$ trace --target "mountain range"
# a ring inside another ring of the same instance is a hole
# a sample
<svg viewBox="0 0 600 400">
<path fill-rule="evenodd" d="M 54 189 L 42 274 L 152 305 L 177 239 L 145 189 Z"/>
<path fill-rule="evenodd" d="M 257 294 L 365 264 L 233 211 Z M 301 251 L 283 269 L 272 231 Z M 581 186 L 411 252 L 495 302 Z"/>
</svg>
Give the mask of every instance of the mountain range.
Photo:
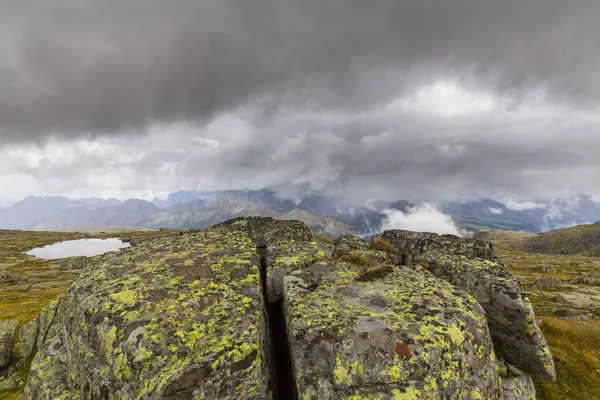
<svg viewBox="0 0 600 400">
<path fill-rule="evenodd" d="M 389 201 L 373 201 L 357 205 L 342 197 L 326 195 L 311 195 L 296 199 L 281 198 L 274 190 L 263 189 L 256 191 L 179 191 L 171 193 L 167 198 L 148 201 L 137 199 L 119 200 L 114 198 L 106 199 L 99 198 L 71 199 L 64 197 L 29 197 L 0 210 L 0 228 L 31 230 L 61 230 L 79 227 L 116 226 L 141 226 L 151 228 L 189 228 L 206 227 L 234 217 L 249 215 L 269 216 L 280 219 L 298 219 L 308 224 L 316 232 L 337 236 L 348 234 L 363 235 L 379 231 L 391 212 L 414 213 L 419 208 L 407 200 Z M 465 202 L 450 202 L 437 205 L 442 212 L 451 216 L 457 226 L 466 231 L 474 232 L 483 229 L 496 229 L 538 233 L 557 228 L 600 220 L 600 207 L 589 198 L 581 196 L 574 202 L 550 202 L 504 203 L 489 199 Z"/>
</svg>

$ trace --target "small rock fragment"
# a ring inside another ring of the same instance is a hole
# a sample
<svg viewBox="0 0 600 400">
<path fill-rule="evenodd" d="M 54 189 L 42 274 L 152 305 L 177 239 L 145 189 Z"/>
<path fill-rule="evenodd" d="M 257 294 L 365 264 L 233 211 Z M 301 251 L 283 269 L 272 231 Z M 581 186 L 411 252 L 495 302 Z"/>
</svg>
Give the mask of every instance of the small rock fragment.
<svg viewBox="0 0 600 400">
<path fill-rule="evenodd" d="M 394 345 L 394 350 L 396 354 L 404 357 L 408 359 L 412 358 L 413 354 L 409 345 L 403 342 L 404 341 L 395 340 Z"/>
</svg>

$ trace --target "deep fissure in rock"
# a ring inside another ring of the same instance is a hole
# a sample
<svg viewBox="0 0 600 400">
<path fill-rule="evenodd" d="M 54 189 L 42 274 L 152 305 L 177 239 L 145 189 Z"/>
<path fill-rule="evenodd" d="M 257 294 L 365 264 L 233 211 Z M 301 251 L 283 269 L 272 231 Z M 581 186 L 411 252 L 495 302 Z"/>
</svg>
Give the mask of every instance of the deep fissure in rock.
<svg viewBox="0 0 600 400">
<path fill-rule="evenodd" d="M 292 400 L 297 399 L 297 393 L 290 349 L 287 332 L 287 326 L 283 308 L 283 301 L 269 302 L 267 295 L 267 251 L 265 245 L 258 245 L 257 248 L 260 259 L 260 276 L 267 322 L 267 328 L 269 336 L 270 350 L 269 348 L 271 365 L 269 367 L 274 388 L 273 392 L 275 400 Z"/>
</svg>

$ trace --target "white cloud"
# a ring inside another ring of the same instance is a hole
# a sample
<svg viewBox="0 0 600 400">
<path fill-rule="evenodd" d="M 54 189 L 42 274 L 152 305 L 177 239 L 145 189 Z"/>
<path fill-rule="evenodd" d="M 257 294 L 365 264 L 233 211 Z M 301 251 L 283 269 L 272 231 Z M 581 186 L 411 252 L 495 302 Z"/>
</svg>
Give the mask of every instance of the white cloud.
<svg viewBox="0 0 600 400">
<path fill-rule="evenodd" d="M 382 230 L 398 229 L 422 232 L 432 232 L 440 234 L 451 234 L 461 236 L 461 232 L 449 215 L 443 214 L 435 204 L 428 203 L 424 203 L 409 209 L 406 213 L 396 210 L 385 210 L 384 213 L 388 216 L 382 226 Z"/>
<path fill-rule="evenodd" d="M 507 209 L 514 211 L 522 211 L 535 209 L 542 208 L 542 209 L 546 207 L 547 206 L 541 203 L 537 203 L 530 201 L 519 202 L 512 200 L 510 200 L 504 203 Z"/>
<path fill-rule="evenodd" d="M 494 215 L 499 215 L 503 214 L 503 210 L 500 208 L 489 207 L 488 210 Z"/>
<path fill-rule="evenodd" d="M 465 146 L 462 144 L 439 143 L 438 143 L 436 146 L 436 150 L 447 157 L 452 158 L 456 158 L 460 157 L 465 154 Z"/>
<path fill-rule="evenodd" d="M 465 87 L 454 81 L 440 80 L 429 85 L 422 87 L 411 97 L 402 101 L 401 106 L 408 112 L 420 114 L 429 114 L 447 117 L 481 113 L 493 111 L 497 108 L 497 101 L 491 94 L 483 92 L 477 92 Z"/>
</svg>

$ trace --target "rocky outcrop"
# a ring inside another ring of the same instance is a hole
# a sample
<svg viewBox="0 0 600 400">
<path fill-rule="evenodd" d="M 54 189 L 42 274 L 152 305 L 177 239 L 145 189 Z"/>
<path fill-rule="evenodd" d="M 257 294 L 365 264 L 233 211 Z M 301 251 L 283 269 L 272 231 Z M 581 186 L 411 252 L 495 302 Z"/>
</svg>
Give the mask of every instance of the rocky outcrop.
<svg viewBox="0 0 600 400">
<path fill-rule="evenodd" d="M 4 367 L 9 363 L 16 333 L 18 324 L 16 321 L 8 320 L 0 320 L 0 367 Z"/>
<path fill-rule="evenodd" d="M 571 292 L 557 292 L 556 295 L 556 301 L 559 303 L 577 308 L 590 308 L 597 307 L 600 303 L 600 296 L 590 295 L 581 293 Z"/>
<path fill-rule="evenodd" d="M 364 268 L 351 263 L 320 262 L 285 277 L 285 310 L 292 353 L 300 398 L 322 399 L 355 398 L 449 398 L 490 399 L 498 396 L 499 379 L 496 368 L 497 363 L 483 310 L 480 305 L 463 291 L 424 272 L 400 267 L 386 268 L 387 273 L 364 273 L 370 271 L 375 272 L 377 267 Z"/>
<path fill-rule="evenodd" d="M 60 304 L 60 313 L 56 318 L 56 334 L 47 338 L 34 359 L 24 397 L 33 399 L 53 397 L 112 398 L 239 398 L 238 392 L 249 398 L 266 398 L 271 385 L 266 371 L 265 324 L 262 314 L 259 262 L 254 243 L 248 235 L 240 231 L 224 227 L 172 235 L 139 244 L 128 251 L 98 257 L 84 270 Z"/>
<path fill-rule="evenodd" d="M 455 238 L 390 231 L 383 235 L 389 242 L 367 243 L 352 237 L 342 237 L 334 243 L 314 237 L 307 226 L 297 221 L 276 221 L 269 218 L 244 217 L 208 229 L 171 232 L 116 253 L 91 258 L 65 298 L 47 307 L 39 317 L 21 329 L 23 356 L 34 355 L 24 399 L 67 398 L 121 399 L 270 398 L 332 399 L 337 398 L 457 398 L 470 399 L 525 398 L 531 374 L 551 379 L 554 371 L 542 337 L 522 290 L 496 261 L 492 248 L 484 243 Z M 522 371 L 520 376 L 506 374 L 498 357 Z"/>
<path fill-rule="evenodd" d="M 22 357 L 26 359 L 36 352 L 45 342 L 48 337 L 52 337 L 57 333 L 58 325 L 54 323 L 58 308 L 61 301 L 55 300 L 45 307 L 39 315 L 31 321 L 24 325 L 19 331 L 19 336 L 20 350 Z M 53 332 L 50 331 L 52 327 Z"/>
<path fill-rule="evenodd" d="M 522 375 L 503 379 L 502 378 L 500 390 L 500 400 L 536 400 L 536 395 L 535 387 L 531 377 L 526 375 Z"/>
<path fill-rule="evenodd" d="M 59 267 L 60 270 L 68 270 L 81 269 L 85 267 L 87 263 L 87 257 L 70 257 L 72 258 L 67 258 L 63 259 Z"/>
<path fill-rule="evenodd" d="M 543 276 L 538 278 L 534 281 L 533 286 L 544 288 L 554 288 L 559 287 L 564 285 L 565 281 L 564 279 L 558 277 L 550 276 Z"/>
<path fill-rule="evenodd" d="M 500 362 L 500 369 L 499 367 L 501 381 L 500 388 L 500 400 L 536 400 L 536 392 L 533 380 L 530 376 L 524 373 L 516 367 Z"/>
<path fill-rule="evenodd" d="M 464 257 L 468 259 L 480 259 L 493 261 L 497 260 L 491 243 L 473 239 L 465 239 L 452 235 L 438 235 L 434 233 L 426 233 L 401 230 L 390 230 L 383 233 L 381 237 L 403 252 L 405 264 L 409 265 L 413 262 L 415 258 L 423 254 L 434 252 L 442 254 Z"/>
<path fill-rule="evenodd" d="M 281 301 L 283 294 L 282 287 L 283 276 L 291 272 L 308 266 L 331 253 L 331 247 L 324 243 L 318 244 L 313 240 L 310 228 L 300 221 L 275 220 L 271 218 L 251 217 L 240 217 L 215 226 L 217 228 L 223 228 L 246 235 L 258 247 L 264 248 L 267 257 L 265 275 L 267 287 L 267 298 L 269 302 Z"/>
<path fill-rule="evenodd" d="M 435 234 L 410 232 L 397 230 L 384 232 L 382 237 L 407 252 L 406 258 L 428 270 L 434 275 L 451 283 L 465 291 L 475 298 L 485 310 L 496 353 L 506 361 L 538 378 L 552 380 L 556 378 L 552 356 L 546 341 L 535 320 L 533 309 L 520 284 L 495 257 L 491 244 L 477 240 L 463 239 L 449 235 L 439 236 Z"/>
</svg>

